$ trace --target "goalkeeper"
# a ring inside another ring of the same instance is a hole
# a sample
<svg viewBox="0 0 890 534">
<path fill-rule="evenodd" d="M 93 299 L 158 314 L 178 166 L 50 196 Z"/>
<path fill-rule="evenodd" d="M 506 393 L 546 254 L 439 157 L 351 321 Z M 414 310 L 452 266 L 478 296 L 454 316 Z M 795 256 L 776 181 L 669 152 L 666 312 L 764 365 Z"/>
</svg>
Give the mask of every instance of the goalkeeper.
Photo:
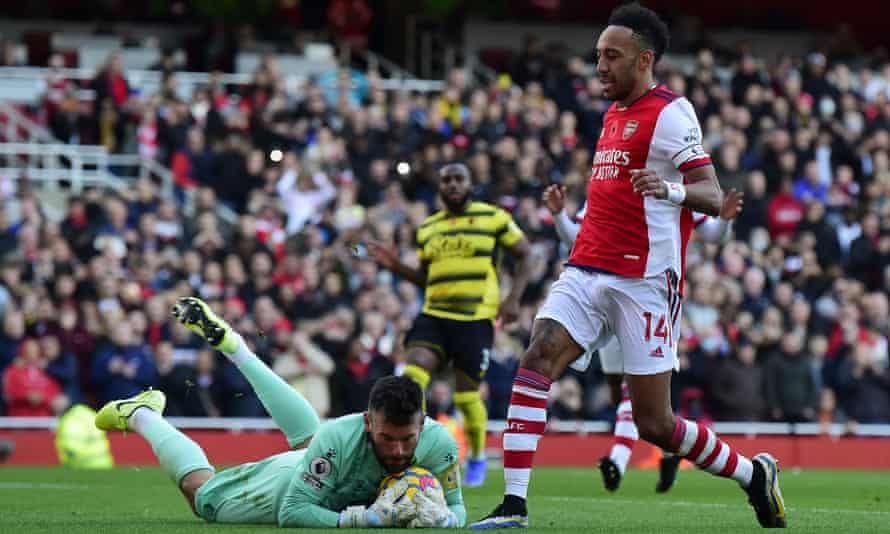
<svg viewBox="0 0 890 534">
<path fill-rule="evenodd" d="M 197 298 L 180 298 L 172 313 L 177 320 L 231 359 L 251 384 L 270 415 L 285 435 L 292 450 L 255 462 L 240 465 L 215 473 L 201 447 L 162 418 L 166 398 L 160 391 L 150 390 L 131 398 L 107 403 L 96 416 L 96 426 L 103 430 L 135 431 L 146 438 L 164 470 L 172 477 L 196 514 L 209 522 L 230 523 L 277 524 L 282 527 L 462 527 L 466 517 L 461 491 L 456 441 L 444 427 L 422 414 L 422 393 L 417 385 L 405 376 L 380 378 L 371 391 L 367 413 L 353 414 L 322 423 L 304 398 L 276 375 L 248 348 L 242 338 Z M 409 499 L 396 500 L 408 486 L 403 480 L 377 496 L 378 485 L 386 475 L 400 471 L 417 464 L 438 476 L 445 494 L 429 489 Z"/>
</svg>

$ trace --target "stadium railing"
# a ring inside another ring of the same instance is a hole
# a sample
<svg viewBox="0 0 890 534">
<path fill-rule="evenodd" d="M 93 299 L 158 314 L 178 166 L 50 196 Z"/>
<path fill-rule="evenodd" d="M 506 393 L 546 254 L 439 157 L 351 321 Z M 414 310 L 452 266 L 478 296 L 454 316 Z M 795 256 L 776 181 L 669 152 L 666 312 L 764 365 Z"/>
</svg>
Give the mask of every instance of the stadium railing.
<svg viewBox="0 0 890 534">
<path fill-rule="evenodd" d="M 161 194 L 168 198 L 173 196 L 174 182 L 172 172 L 155 160 L 142 158 L 137 154 L 110 154 L 103 145 L 75 145 L 63 143 L 42 126 L 30 119 L 9 102 L 0 100 L 0 131 L 5 142 L 0 143 L 0 175 L 12 179 L 24 178 L 40 184 L 43 191 L 61 191 L 60 184 L 68 183 L 71 192 L 78 193 L 85 187 L 91 186 L 119 190 L 132 181 L 141 178 L 150 178 L 160 185 Z M 217 203 L 217 214 L 229 224 L 237 221 L 238 214 L 226 205 Z M 61 219 L 63 214 L 58 206 L 53 206 L 51 202 L 43 202 L 43 207 L 52 219 Z M 192 205 L 192 195 L 187 191 L 184 209 L 190 213 Z"/>
<path fill-rule="evenodd" d="M 738 422 L 716 422 L 711 426 L 717 433 L 730 435 L 763 436 L 769 435 L 784 436 L 792 435 L 805 436 L 827 435 L 831 436 L 890 437 L 890 424 L 860 424 L 853 427 L 837 423 L 824 426 L 817 423 Z M 271 418 L 210 418 L 168 417 L 168 421 L 178 428 L 192 430 L 264 431 L 279 429 Z M 605 421 L 551 421 L 548 425 L 548 433 L 565 434 L 598 434 L 611 432 L 612 424 Z M 0 417 L 0 429 L 8 430 L 19 429 L 34 429 L 51 430 L 56 428 L 57 417 Z M 506 427 L 506 420 L 493 420 L 488 422 L 487 430 L 491 433 L 501 433 Z"/>
<path fill-rule="evenodd" d="M 36 105 L 44 95 L 40 89 L 47 78 L 52 74 L 80 82 L 92 80 L 96 75 L 96 70 L 83 68 L 54 70 L 38 67 L 0 67 L 0 79 L 4 80 L 0 87 L 0 100 L 19 102 Z M 385 90 L 396 91 L 439 92 L 446 86 L 442 80 L 428 80 L 397 76 L 380 80 L 380 87 Z M 126 70 L 125 74 L 130 85 L 141 95 L 151 95 L 159 91 L 162 84 L 162 73 L 158 71 L 140 70 Z M 195 89 L 211 82 L 211 73 L 181 71 L 176 73 L 178 96 L 186 100 L 190 99 Z M 218 81 L 229 86 L 241 86 L 249 84 L 253 77 L 250 73 L 223 74 Z M 289 89 L 295 89 L 305 82 L 307 76 L 288 74 L 284 78 Z M 87 102 L 95 100 L 95 93 L 92 89 L 80 88 L 77 93 L 79 100 Z M 378 57 L 378 63 L 383 59 Z"/>
</svg>

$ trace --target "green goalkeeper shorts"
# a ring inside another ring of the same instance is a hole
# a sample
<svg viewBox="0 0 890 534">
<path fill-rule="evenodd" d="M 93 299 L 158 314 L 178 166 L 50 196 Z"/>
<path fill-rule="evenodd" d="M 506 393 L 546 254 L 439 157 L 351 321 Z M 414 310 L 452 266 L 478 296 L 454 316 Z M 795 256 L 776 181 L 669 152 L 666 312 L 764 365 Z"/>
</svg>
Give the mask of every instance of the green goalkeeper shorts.
<svg viewBox="0 0 890 534">
<path fill-rule="evenodd" d="M 277 524 L 277 517 L 281 500 L 294 476 L 298 465 L 305 452 L 305 448 L 272 456 L 257 462 L 242 464 L 221 471 L 208 480 L 197 492 L 195 500 L 197 513 L 208 522 L 250 524 Z"/>
</svg>

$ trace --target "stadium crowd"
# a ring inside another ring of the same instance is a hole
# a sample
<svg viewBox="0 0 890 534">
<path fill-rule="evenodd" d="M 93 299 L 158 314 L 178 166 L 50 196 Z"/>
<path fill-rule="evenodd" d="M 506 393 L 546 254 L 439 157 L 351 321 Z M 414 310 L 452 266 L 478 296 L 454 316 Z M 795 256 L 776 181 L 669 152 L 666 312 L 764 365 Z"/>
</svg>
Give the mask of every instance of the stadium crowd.
<svg viewBox="0 0 890 534">
<path fill-rule="evenodd" d="M 289 92 L 273 56 L 267 57 L 246 87 L 210 83 L 185 101 L 176 96 L 176 70 L 167 70 L 163 91 L 140 98 L 130 91 L 119 61 L 113 57 L 92 84 L 98 96 L 93 111 L 83 112 L 67 80 L 49 80 L 42 113 L 55 135 L 68 142 L 92 138 L 116 151 L 128 146 L 171 167 L 176 180 L 177 198 L 164 198 L 149 179 L 117 192 L 90 190 L 71 198 L 63 221 L 48 220 L 25 181 L 0 189 L 20 202 L 0 212 L 0 368 L 3 380 L 1 414 L 50 416 L 79 401 L 95 405 L 154 386 L 169 394 L 169 416 L 265 416 L 262 406 L 240 373 L 168 316 L 175 297 L 195 293 L 216 308 L 284 378 L 304 394 L 323 417 L 363 410 L 372 383 L 405 363 L 401 340 L 422 305 L 419 290 L 368 260 L 361 244 L 372 237 L 397 246 L 406 262 L 416 262 L 414 230 L 436 207 L 436 170 L 446 161 L 465 160 L 474 173 L 475 197 L 508 209 L 532 242 L 535 267 L 518 323 L 498 328 L 484 390 L 492 419 L 504 418 L 518 358 L 528 340 L 534 313 L 566 257 L 540 195 L 547 185 L 560 182 L 568 188 L 570 214 L 581 204 L 603 113 L 609 105 L 580 55 L 556 62 L 532 57 L 525 51 L 512 74 L 485 86 L 474 83 L 463 69 L 453 70 L 441 94 L 389 93 L 378 87 L 378 73 L 343 70 Z M 745 207 L 728 242 L 716 246 L 693 241 L 688 252 L 680 369 L 673 386 L 675 407 L 687 418 L 698 419 L 890 423 L 890 372 L 888 362 L 890 263 L 890 63 L 852 66 L 819 53 L 764 61 L 745 54 L 723 66 L 704 48 L 689 76 L 663 61 L 660 80 L 693 102 L 723 187 L 745 190 Z M 611 418 L 608 393 L 595 362 L 588 374 L 571 372 L 552 388 L 552 418 Z M 429 406 L 435 413 L 453 411 L 448 384 L 433 382 Z M 233 225 L 222 220 L 214 208 L 224 202 L 240 215 Z M 181 208 L 186 193 L 194 197 L 190 211 Z M 729 67 L 729 79 L 717 75 L 721 67 Z"/>
</svg>

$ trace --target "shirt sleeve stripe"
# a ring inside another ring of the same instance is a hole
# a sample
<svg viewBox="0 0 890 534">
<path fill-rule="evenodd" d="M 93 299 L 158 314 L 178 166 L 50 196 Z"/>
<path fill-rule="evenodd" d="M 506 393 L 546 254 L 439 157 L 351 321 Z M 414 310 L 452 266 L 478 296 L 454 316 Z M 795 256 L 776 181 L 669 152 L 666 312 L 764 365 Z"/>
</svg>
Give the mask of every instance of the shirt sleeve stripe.
<svg viewBox="0 0 890 534">
<path fill-rule="evenodd" d="M 698 158 L 685 162 L 677 168 L 682 172 L 687 172 L 695 168 L 703 166 L 712 164 L 710 157 L 705 157 L 701 158 Z"/>
</svg>

